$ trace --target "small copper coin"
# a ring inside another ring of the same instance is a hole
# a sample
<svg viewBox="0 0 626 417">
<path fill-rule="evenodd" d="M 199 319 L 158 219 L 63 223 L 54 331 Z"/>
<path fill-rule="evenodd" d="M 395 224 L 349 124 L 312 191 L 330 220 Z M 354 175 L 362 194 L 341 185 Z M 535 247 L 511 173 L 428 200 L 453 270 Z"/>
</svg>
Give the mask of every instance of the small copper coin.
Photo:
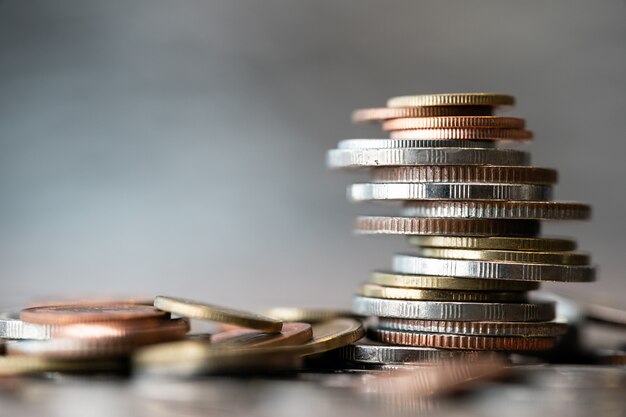
<svg viewBox="0 0 626 417">
<path fill-rule="evenodd" d="M 214 345 L 242 346 L 249 347 L 259 347 L 280 346 L 297 345 L 305 343 L 313 338 L 312 326 L 308 323 L 292 322 L 284 323 L 280 333 L 269 333 L 251 329 L 234 329 L 212 335 L 211 342 Z"/>
<path fill-rule="evenodd" d="M 130 304 L 135 305 L 135 304 L 152 306 L 153 302 L 153 298 L 141 297 L 102 297 L 86 295 L 84 296 L 61 298 L 40 299 L 29 303 L 28 307 L 41 307 L 54 306 L 77 305 L 100 305 L 113 304 L 118 305 L 120 304 L 125 305 Z"/>
<path fill-rule="evenodd" d="M 396 130 L 390 132 L 390 138 L 395 139 L 411 139 L 434 140 L 454 139 L 455 140 L 529 140 L 533 138 L 533 133 L 527 130 L 517 129 L 478 128 L 477 128 L 452 128 L 448 129 L 418 129 Z"/>
<path fill-rule="evenodd" d="M 136 304 L 104 304 L 80 305 L 73 305 L 49 306 L 27 308 L 21 311 L 20 315 L 20 319 L 27 322 L 40 324 L 63 325 L 76 323 L 137 320 L 148 319 L 163 319 L 168 317 L 168 313 L 158 310 L 151 306 Z"/>
<path fill-rule="evenodd" d="M 372 169 L 370 177 L 375 182 L 407 182 L 412 183 L 435 182 L 489 183 L 540 184 L 553 184 L 557 182 L 557 171 L 553 169 L 519 166 L 498 166 L 442 165 L 423 165 L 417 166 L 382 167 Z"/>
<path fill-rule="evenodd" d="M 386 121 L 382 125 L 382 129 L 386 131 L 390 131 L 416 129 L 436 129 L 459 128 L 463 129 L 474 128 L 490 128 L 513 129 L 524 129 L 525 125 L 524 119 L 513 117 L 487 116 L 453 116 L 451 117 L 431 117 L 409 118 L 399 118 Z"/>
<path fill-rule="evenodd" d="M 379 122 L 390 119 L 401 118 L 432 117 L 463 116 L 491 116 L 494 109 L 490 106 L 431 106 L 429 107 L 401 107 L 393 108 L 389 107 L 381 108 L 368 108 L 355 110 L 352 114 L 352 123 Z"/>
</svg>

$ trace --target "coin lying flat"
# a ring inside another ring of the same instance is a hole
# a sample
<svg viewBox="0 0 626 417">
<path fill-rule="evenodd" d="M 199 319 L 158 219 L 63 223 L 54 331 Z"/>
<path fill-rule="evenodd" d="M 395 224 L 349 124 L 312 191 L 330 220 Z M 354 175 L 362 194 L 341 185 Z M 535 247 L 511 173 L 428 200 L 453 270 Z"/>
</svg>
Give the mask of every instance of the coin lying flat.
<svg viewBox="0 0 626 417">
<path fill-rule="evenodd" d="M 552 198 L 552 187 L 544 185 L 520 184 L 440 183 L 357 183 L 348 187 L 348 198 L 354 202 L 384 200 L 417 200 L 432 199 L 471 200 L 475 199 L 494 200 L 526 200 L 543 201 Z M 413 206 L 406 209 L 409 216 L 413 215 Z M 460 216 L 438 216 L 419 216 L 422 217 L 462 217 Z M 438 210 L 431 210 L 436 214 Z M 478 216 L 463 216 L 467 217 L 480 217 Z M 456 205 L 463 207 L 462 203 Z"/>
<path fill-rule="evenodd" d="M 390 98 L 387 102 L 387 106 L 392 108 L 401 107 L 445 106 L 491 106 L 496 107 L 507 106 L 511 106 L 515 104 L 515 100 L 513 96 L 504 94 L 492 93 L 455 93 L 453 94 L 439 94 L 417 95 L 401 96 Z"/>
<path fill-rule="evenodd" d="M 590 256 L 584 253 L 566 252 L 541 252 L 494 250 L 481 250 L 459 249 L 421 247 L 417 249 L 417 255 L 429 258 L 454 259 L 477 260 L 503 262 L 530 263 L 546 264 L 569 265 L 589 265 L 590 261 Z"/>
<path fill-rule="evenodd" d="M 383 272 L 373 272 L 370 278 L 369 282 L 380 285 L 408 288 L 440 289 L 445 290 L 493 291 L 529 291 L 538 289 L 540 284 L 538 282 L 526 281 L 518 281 L 504 280 L 464 278 L 424 275 L 414 275 Z"/>
<path fill-rule="evenodd" d="M 331 169 L 352 168 L 362 168 L 384 166 L 425 165 L 490 165 L 519 166 L 528 165 L 530 161 L 530 155 L 524 151 L 500 149 L 479 149 L 473 148 L 469 149 L 449 148 L 408 148 L 404 149 L 335 149 L 327 152 L 327 164 Z"/>
<path fill-rule="evenodd" d="M 340 141 L 337 146 L 338 149 L 383 149 L 406 148 L 487 148 L 491 149 L 495 148 L 495 141 L 452 140 L 436 140 L 392 139 L 385 139 L 348 139 Z"/>
<path fill-rule="evenodd" d="M 19 312 L 9 311 L 0 312 L 0 339 L 24 339 L 45 340 L 50 338 L 56 326 L 30 323 L 19 320 Z"/>
<path fill-rule="evenodd" d="M 475 321 L 549 321 L 555 318 L 555 303 L 495 303 L 461 302 L 419 301 L 396 300 L 358 296 L 353 297 L 353 311 L 358 314 L 372 316 L 430 320 Z"/>
<path fill-rule="evenodd" d="M 497 292 L 475 291 L 460 291 L 427 289 L 405 288 L 385 286 L 375 284 L 367 283 L 362 285 L 359 291 L 360 296 L 389 299 L 418 300 L 442 301 L 477 302 L 523 302 L 527 301 L 525 293 L 519 292 Z"/>
<path fill-rule="evenodd" d="M 483 183 L 546 184 L 553 184 L 557 182 L 557 171 L 552 169 L 523 166 L 492 166 L 486 165 L 482 166 L 456 165 L 421 165 L 417 166 L 380 167 L 371 169 L 370 178 L 375 182 L 406 182 L 410 183 L 437 182 Z"/>
<path fill-rule="evenodd" d="M 485 336 L 512 336 L 535 337 L 552 337 L 562 335 L 566 333 L 568 327 L 566 323 L 562 322 L 501 322 L 467 321 L 423 320 L 413 319 L 379 318 L 378 325 L 380 329 L 410 332 L 439 333 Z"/>
<path fill-rule="evenodd" d="M 154 301 L 154 306 L 158 309 L 186 317 L 214 321 L 232 324 L 237 326 L 261 330 L 269 332 L 280 332 L 282 326 L 282 322 L 268 317 L 204 303 L 180 298 L 161 296 L 157 296 Z"/>
<path fill-rule="evenodd" d="M 395 255 L 393 259 L 393 270 L 402 273 L 424 275 L 437 275 L 487 279 L 511 279 L 519 281 L 544 281 L 567 282 L 589 282 L 595 280 L 595 269 L 590 266 L 583 266 L 540 264 L 484 261 L 447 259 L 427 258 L 410 255 Z"/>
<path fill-rule="evenodd" d="M 343 318 L 362 319 L 362 317 L 356 315 L 350 311 L 327 309 L 316 309 L 293 307 L 274 307 L 263 311 L 264 315 L 286 322 L 294 322 L 317 323 L 337 318 Z"/>
<path fill-rule="evenodd" d="M 479 129 L 473 128 L 462 129 L 460 128 L 452 128 L 450 129 L 419 129 L 395 130 L 390 132 L 390 138 L 395 139 L 413 139 L 434 140 L 438 139 L 445 140 L 529 140 L 533 138 L 533 134 L 531 131 L 519 129 L 508 129 L 486 128 Z"/>
<path fill-rule="evenodd" d="M 385 343 L 414 346 L 420 346 L 445 349 L 493 350 L 498 351 L 534 351 L 551 349 L 555 344 L 555 338 L 547 337 L 502 337 L 458 335 L 437 333 L 428 333 L 406 332 L 386 330 L 378 328 L 372 328 L 368 330 L 368 337 L 381 342 Z"/>
<path fill-rule="evenodd" d="M 410 201 L 406 203 L 402 214 L 407 216 L 426 217 L 459 218 L 521 219 L 562 220 L 587 220 L 591 214 L 591 209 L 589 205 L 579 203 L 542 201 L 492 201 Z M 511 200 L 524 200 L 512 194 Z M 541 200 L 538 198 L 529 198 L 525 200 Z M 467 197 L 468 200 L 481 197 Z M 525 195 L 530 197 L 532 192 Z"/>
<path fill-rule="evenodd" d="M 359 216 L 356 220 L 354 230 L 360 234 L 389 234 L 412 235 L 439 235 L 462 236 L 533 236 L 539 233 L 540 225 L 537 221 L 529 220 L 496 220 L 474 219 L 450 219 L 382 216 Z"/>
<path fill-rule="evenodd" d="M 28 375 L 49 372 L 83 372 L 106 371 L 123 371 L 127 367 L 124 361 L 103 359 L 101 360 L 60 360 L 32 357 L 8 356 L 0 356 L 0 376 L 11 376 Z"/>
<path fill-rule="evenodd" d="M 109 321 L 126 321 L 150 319 L 163 319 L 168 317 L 166 312 L 157 310 L 153 307 L 139 304 L 106 304 L 73 305 L 69 304 L 56 306 L 43 306 L 24 309 L 20 312 L 20 319 L 27 322 L 40 324 L 57 325 L 61 325 L 77 323 Z"/>
<path fill-rule="evenodd" d="M 212 335 L 211 342 L 214 345 L 240 346 L 253 347 L 284 346 L 305 343 L 312 339 L 313 333 L 311 325 L 307 323 L 292 322 L 288 323 L 284 323 L 280 333 L 266 333 L 251 329 L 234 329 L 222 332 Z"/>
<path fill-rule="evenodd" d="M 417 129 L 434 129 L 457 128 L 492 128 L 515 129 L 524 129 L 525 125 L 525 119 L 513 117 L 489 116 L 449 116 L 447 117 L 426 117 L 404 118 L 397 118 L 383 122 L 382 129 L 386 131 Z"/>
<path fill-rule="evenodd" d="M 388 107 L 380 108 L 372 108 L 358 109 L 353 112 L 351 118 L 353 123 L 378 122 L 389 119 L 400 118 L 427 117 L 458 116 L 492 116 L 493 110 L 492 106 L 431 106 L 429 107 L 400 107 L 392 108 Z"/>
<path fill-rule="evenodd" d="M 411 236 L 408 238 L 410 245 L 429 247 L 450 248 L 484 250 L 490 250 L 537 251 L 571 251 L 576 249 L 576 242 L 572 240 L 551 238 L 495 237 L 474 237 L 452 236 Z"/>
</svg>

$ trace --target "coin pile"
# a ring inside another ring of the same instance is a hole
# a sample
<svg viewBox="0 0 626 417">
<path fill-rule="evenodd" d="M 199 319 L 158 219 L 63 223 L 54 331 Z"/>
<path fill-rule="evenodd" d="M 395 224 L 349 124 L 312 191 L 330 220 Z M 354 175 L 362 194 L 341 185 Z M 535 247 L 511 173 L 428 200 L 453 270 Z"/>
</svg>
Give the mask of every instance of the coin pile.
<svg viewBox="0 0 626 417">
<path fill-rule="evenodd" d="M 514 98 L 508 95 L 479 93 L 406 96 L 391 98 L 385 108 L 363 109 L 353 112 L 353 122 L 380 122 L 384 131 L 390 132 L 390 138 L 343 140 L 327 154 L 328 167 L 335 169 L 368 169 L 371 182 L 354 184 L 348 188 L 348 198 L 354 202 L 402 202 L 401 216 L 364 216 L 356 219 L 356 233 L 368 235 L 403 235 L 414 248 L 410 253 L 395 254 L 391 271 L 373 272 L 368 282 L 362 285 L 353 301 L 353 313 L 378 317 L 377 323 L 367 328 L 368 338 L 378 343 L 363 343 L 343 349 L 345 360 L 387 362 L 425 359 L 481 351 L 538 351 L 553 348 L 557 336 L 565 333 L 566 325 L 555 321 L 555 304 L 528 300 L 527 292 L 538 289 L 543 281 L 580 282 L 594 281 L 595 273 L 587 254 L 575 252 L 576 244 L 573 240 L 539 237 L 541 220 L 584 220 L 590 217 L 590 206 L 580 203 L 551 201 L 553 184 L 558 180 L 556 170 L 530 166 L 530 154 L 524 151 L 497 147 L 500 143 L 527 142 L 533 137 L 522 118 L 494 116 L 494 111 L 514 105 Z"/>
</svg>

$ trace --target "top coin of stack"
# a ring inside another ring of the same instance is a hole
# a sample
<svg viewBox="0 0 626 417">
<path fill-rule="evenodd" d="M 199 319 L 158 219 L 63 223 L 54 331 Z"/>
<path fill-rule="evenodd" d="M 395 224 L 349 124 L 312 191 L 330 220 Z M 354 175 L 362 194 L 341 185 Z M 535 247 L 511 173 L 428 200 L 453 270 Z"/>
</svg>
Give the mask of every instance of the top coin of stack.
<svg viewBox="0 0 626 417">
<path fill-rule="evenodd" d="M 590 206 L 579 203 L 550 201 L 557 173 L 554 169 L 531 167 L 528 152 L 497 147 L 500 143 L 528 141 L 533 137 L 522 118 L 494 116 L 495 110 L 513 106 L 515 101 L 511 95 L 484 93 L 403 96 L 390 99 L 385 108 L 356 110 L 351 117 L 355 123 L 374 122 L 390 133 L 390 138 L 345 140 L 327 154 L 328 167 L 338 169 L 369 169 L 371 182 L 351 185 L 347 197 L 353 201 L 400 201 L 404 206 L 401 216 L 366 216 L 356 219 L 356 232 L 362 234 L 388 234 L 405 235 L 416 249 L 412 254 L 395 254 L 391 272 L 375 272 L 354 298 L 354 313 L 379 317 L 377 325 L 368 329 L 369 338 L 391 345 L 409 345 L 416 349 L 434 349 L 523 351 L 549 349 L 567 326 L 554 321 L 554 304 L 529 302 L 525 292 L 536 289 L 541 281 L 582 282 L 594 280 L 595 274 L 588 255 L 574 252 L 577 244 L 572 240 L 538 237 L 541 220 L 584 220 L 590 217 Z M 390 346 L 369 344 L 367 350 L 384 350 L 387 358 L 404 356 L 389 354 Z M 349 352 L 360 351 L 353 347 L 344 352 L 343 358 L 361 360 Z M 414 357 L 434 356 L 415 353 Z"/>
</svg>

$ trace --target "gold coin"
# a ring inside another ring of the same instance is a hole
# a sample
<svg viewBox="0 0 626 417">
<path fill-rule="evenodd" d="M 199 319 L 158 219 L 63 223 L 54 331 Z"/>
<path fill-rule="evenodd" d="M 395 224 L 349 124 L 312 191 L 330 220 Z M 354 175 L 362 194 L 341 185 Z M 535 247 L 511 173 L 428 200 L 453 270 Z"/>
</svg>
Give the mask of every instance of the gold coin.
<svg viewBox="0 0 626 417">
<path fill-rule="evenodd" d="M 377 122 L 385 120 L 397 118 L 430 117 L 455 116 L 491 116 L 494 109 L 490 106 L 432 106 L 428 107 L 382 108 L 375 108 L 357 109 L 352 114 L 352 123 Z"/>
<path fill-rule="evenodd" d="M 360 287 L 359 295 L 369 297 L 391 299 L 417 300 L 440 301 L 479 302 L 527 302 L 526 294 L 522 292 L 497 292 L 475 291 L 458 291 L 431 289 L 403 288 L 398 287 L 384 286 L 376 284 L 366 283 Z"/>
<path fill-rule="evenodd" d="M 432 140 L 529 140 L 533 138 L 533 134 L 530 130 L 514 129 L 484 128 L 449 128 L 447 129 L 418 129 L 396 130 L 390 132 L 390 139 L 409 139 Z"/>
<path fill-rule="evenodd" d="M 525 291 L 536 290 L 540 287 L 539 282 L 486 279 L 469 279 L 441 276 L 432 276 L 403 274 L 380 272 L 373 272 L 370 277 L 369 282 L 380 285 L 396 287 L 433 289 L 452 290 L 489 291 Z"/>
<path fill-rule="evenodd" d="M 280 332 L 282 326 L 282 322 L 271 318 L 251 313 L 185 299 L 162 296 L 157 296 L 154 301 L 154 306 L 158 309 L 185 317 L 214 321 L 232 324 L 237 326 L 256 329 L 271 332 Z"/>
<path fill-rule="evenodd" d="M 521 118 L 511 117 L 489 116 L 451 116 L 447 117 L 427 117 L 405 118 L 398 118 L 385 121 L 382 125 L 382 129 L 386 131 L 406 130 L 417 129 L 435 129 L 458 128 L 491 128 L 514 129 L 524 129 L 525 125 L 525 120 Z"/>
<path fill-rule="evenodd" d="M 364 318 L 349 311 L 329 309 L 313 309 L 294 307 L 274 307 L 264 311 L 263 314 L 269 317 L 286 322 L 295 322 L 316 323 L 337 318 L 346 318 L 360 319 Z"/>
<path fill-rule="evenodd" d="M 471 249 L 490 250 L 537 251 L 570 251 L 576 249 L 576 242 L 571 240 L 552 238 L 534 238 L 512 237 L 475 237 L 453 236 L 411 236 L 408 238 L 410 245 L 429 247 Z"/>
<path fill-rule="evenodd" d="M 543 252 L 492 250 L 480 250 L 460 249 L 438 248 L 420 247 L 417 252 L 420 256 L 432 258 L 455 259 L 475 260 L 505 262 L 537 263 L 542 264 L 573 265 L 590 265 L 590 256 L 583 253 L 561 252 Z"/>
<path fill-rule="evenodd" d="M 460 105 L 465 106 L 472 105 L 491 106 L 495 107 L 512 106 L 516 103 L 513 96 L 509 95 L 492 93 L 456 93 L 454 94 L 440 94 L 418 95 L 402 96 L 390 98 L 387 102 L 387 106 L 392 108 L 403 107 L 443 106 L 453 106 Z"/>
</svg>

